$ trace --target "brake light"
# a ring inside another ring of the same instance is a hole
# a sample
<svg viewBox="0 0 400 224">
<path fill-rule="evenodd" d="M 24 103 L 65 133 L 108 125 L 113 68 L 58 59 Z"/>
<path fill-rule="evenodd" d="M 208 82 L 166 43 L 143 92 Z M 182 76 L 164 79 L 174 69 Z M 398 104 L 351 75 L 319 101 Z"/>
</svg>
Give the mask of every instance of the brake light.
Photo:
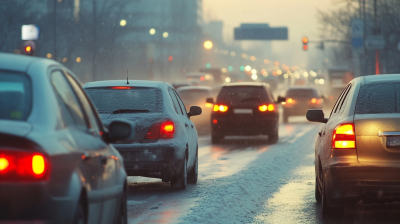
<svg viewBox="0 0 400 224">
<path fill-rule="evenodd" d="M 355 148 L 355 141 L 354 124 L 343 124 L 341 125 L 340 125 L 334 130 L 332 142 L 332 146 L 333 148 L 342 149 L 350 149 Z"/>
<path fill-rule="evenodd" d="M 286 103 L 291 104 L 295 102 L 292 98 L 288 98 L 286 101 Z"/>
<path fill-rule="evenodd" d="M 172 121 L 167 121 L 160 124 L 158 123 L 151 126 L 145 137 L 145 139 L 152 139 L 169 138 L 173 138 L 174 136 L 175 129 L 174 124 Z"/>
<path fill-rule="evenodd" d="M 135 87 L 125 86 L 114 86 L 109 88 L 113 89 L 117 89 L 121 90 L 126 89 L 132 89 Z"/>
<path fill-rule="evenodd" d="M 312 98 L 311 101 L 311 103 L 316 104 L 320 104 L 321 103 L 321 99 Z"/>
<path fill-rule="evenodd" d="M 21 151 L 13 150 L 0 150 L 0 182 L 9 182 L 32 181 L 45 181 L 49 179 L 50 168 L 50 164 L 46 156 L 43 154 L 32 152 Z"/>
<path fill-rule="evenodd" d="M 258 107 L 259 109 L 259 111 L 264 112 L 269 111 L 273 111 L 275 110 L 275 106 L 272 104 L 268 104 L 270 105 L 263 105 Z"/>
<path fill-rule="evenodd" d="M 228 106 L 222 105 L 216 105 L 215 103 L 213 110 L 214 111 L 226 112 L 228 110 Z"/>
</svg>

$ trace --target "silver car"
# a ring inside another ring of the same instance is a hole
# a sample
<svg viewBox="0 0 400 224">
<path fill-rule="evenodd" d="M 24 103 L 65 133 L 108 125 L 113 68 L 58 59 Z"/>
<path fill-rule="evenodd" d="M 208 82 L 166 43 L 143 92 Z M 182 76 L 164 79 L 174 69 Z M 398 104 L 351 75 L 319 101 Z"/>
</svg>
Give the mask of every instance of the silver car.
<svg viewBox="0 0 400 224">
<path fill-rule="evenodd" d="M 76 77 L 63 66 L 52 60 L 12 54 L 0 54 L 0 222 L 33 223 L 127 223 L 126 204 L 126 176 L 121 156 L 110 143 L 119 140 L 127 140 L 132 138 L 134 132 L 131 124 L 123 121 L 115 121 L 110 124 L 109 131 L 103 128 L 97 113 L 81 87 Z"/>
</svg>

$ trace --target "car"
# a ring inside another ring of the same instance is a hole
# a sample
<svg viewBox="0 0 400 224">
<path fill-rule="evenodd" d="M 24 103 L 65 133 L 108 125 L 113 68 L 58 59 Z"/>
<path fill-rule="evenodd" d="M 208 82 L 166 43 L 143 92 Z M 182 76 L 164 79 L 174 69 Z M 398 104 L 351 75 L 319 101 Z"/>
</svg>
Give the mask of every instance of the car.
<svg viewBox="0 0 400 224">
<path fill-rule="evenodd" d="M 365 203 L 400 201 L 400 195 L 400 141 L 400 75 L 377 75 L 360 77 L 352 80 L 344 89 L 335 104 L 330 114 L 326 119 L 322 110 L 308 110 L 306 116 L 309 121 L 324 123 L 317 137 L 315 145 L 315 199 L 321 204 L 323 216 L 342 214 L 344 207 L 355 204 L 361 200 Z"/>
<path fill-rule="evenodd" d="M 330 87 L 328 94 L 328 100 L 326 101 L 327 107 L 328 105 L 331 109 L 334 105 L 334 104 L 337 100 L 340 95 L 344 89 L 345 89 L 346 85 L 335 85 Z"/>
<path fill-rule="evenodd" d="M 89 82 L 84 85 L 84 89 L 92 100 L 103 122 L 107 126 L 112 119 L 126 119 L 135 124 L 135 133 L 134 142 L 128 142 L 114 145 L 124 158 L 124 165 L 128 176 L 140 176 L 156 178 L 160 178 L 164 182 L 170 182 L 172 189 L 185 189 L 188 183 L 196 183 L 198 175 L 198 137 L 196 128 L 190 118 L 201 114 L 202 110 L 199 106 L 191 106 L 189 112 L 186 111 L 184 104 L 172 86 L 164 82 L 153 81 L 125 80 L 111 80 L 105 81 Z"/>
<path fill-rule="evenodd" d="M 308 109 L 322 109 L 323 97 L 319 93 L 317 89 L 310 87 L 292 87 L 287 90 L 285 95 L 286 101 L 283 106 L 283 122 L 288 123 L 290 116 L 304 116 Z"/>
<path fill-rule="evenodd" d="M 186 110 L 189 110 L 192 105 L 203 105 L 202 110 L 202 115 L 197 117 L 193 117 L 193 122 L 197 128 L 197 130 L 202 129 L 209 129 L 210 125 L 210 121 L 211 111 L 213 107 L 213 104 L 207 103 L 206 104 L 206 99 L 212 97 L 212 90 L 210 87 L 204 86 L 190 86 L 188 87 L 182 87 L 177 90 L 177 92 L 181 98 L 186 107 Z"/>
<path fill-rule="evenodd" d="M 229 75 L 225 78 L 225 82 L 227 83 L 244 82 L 252 82 L 255 80 L 252 80 L 250 75 L 243 73 L 229 73 Z"/>
<path fill-rule="evenodd" d="M 190 72 L 192 73 L 187 73 L 186 76 L 187 81 L 191 82 L 195 82 L 200 83 L 197 85 L 206 86 L 212 86 L 214 83 L 214 78 L 212 74 L 204 72 Z"/>
<path fill-rule="evenodd" d="M 110 121 L 109 130 L 104 128 L 91 102 L 82 89 L 80 83 L 74 74 L 62 65 L 53 60 L 13 54 L 0 53 L 0 217 L 0 223 L 127 223 L 127 177 L 122 162 L 122 157 L 110 143 L 115 143 L 120 140 L 129 141 L 134 134 L 134 127 L 127 121 Z"/>
<path fill-rule="evenodd" d="M 277 77 L 273 75 L 268 75 L 270 76 L 260 76 L 260 78 L 259 79 L 264 82 L 268 83 L 271 87 L 272 91 L 275 91 L 277 89 L 278 85 L 278 79 Z"/>
<path fill-rule="evenodd" d="M 285 101 L 285 98 L 279 97 L 276 103 L 271 92 L 266 83 L 244 82 L 240 83 L 232 83 L 223 85 L 214 103 L 213 98 L 208 98 L 206 102 L 214 104 L 211 116 L 211 135 L 212 143 L 218 143 L 226 136 L 233 136 L 242 135 L 246 136 L 257 135 L 268 135 L 268 141 L 271 143 L 275 143 L 279 140 L 278 129 L 279 114 L 277 104 Z"/>
</svg>

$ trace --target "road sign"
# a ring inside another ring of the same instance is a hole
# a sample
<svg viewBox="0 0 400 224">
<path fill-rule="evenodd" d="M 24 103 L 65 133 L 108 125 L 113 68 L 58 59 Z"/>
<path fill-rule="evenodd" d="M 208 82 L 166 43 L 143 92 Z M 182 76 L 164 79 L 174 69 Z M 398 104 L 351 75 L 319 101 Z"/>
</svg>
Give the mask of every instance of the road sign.
<svg viewBox="0 0 400 224">
<path fill-rule="evenodd" d="M 237 40 L 288 40 L 288 28 L 286 27 L 278 27 L 272 28 L 271 26 L 270 28 L 268 24 L 241 24 L 240 28 L 235 28 L 234 31 L 234 39 Z"/>
<path fill-rule="evenodd" d="M 385 45 L 385 41 L 382 35 L 371 35 L 366 38 L 366 48 L 372 50 L 379 50 L 383 49 Z"/>
<path fill-rule="evenodd" d="M 22 25 L 21 32 L 21 39 L 24 40 L 38 40 L 39 38 L 39 27 L 35 25 L 31 24 L 29 25 Z"/>
<path fill-rule="evenodd" d="M 359 19 L 352 19 L 351 22 L 352 40 L 352 47 L 355 48 L 360 48 L 364 46 L 364 39 L 363 41 L 364 35 L 364 25 L 363 20 Z"/>
</svg>

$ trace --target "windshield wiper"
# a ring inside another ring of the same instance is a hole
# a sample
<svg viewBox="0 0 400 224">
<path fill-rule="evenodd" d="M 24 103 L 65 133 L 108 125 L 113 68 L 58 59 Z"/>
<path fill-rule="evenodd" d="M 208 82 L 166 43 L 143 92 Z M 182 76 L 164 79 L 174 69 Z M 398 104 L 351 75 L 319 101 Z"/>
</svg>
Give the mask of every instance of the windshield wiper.
<svg viewBox="0 0 400 224">
<path fill-rule="evenodd" d="M 115 110 L 112 112 L 113 114 L 124 113 L 145 113 L 150 111 L 148 110 L 143 110 L 127 109 L 119 109 Z"/>
</svg>

